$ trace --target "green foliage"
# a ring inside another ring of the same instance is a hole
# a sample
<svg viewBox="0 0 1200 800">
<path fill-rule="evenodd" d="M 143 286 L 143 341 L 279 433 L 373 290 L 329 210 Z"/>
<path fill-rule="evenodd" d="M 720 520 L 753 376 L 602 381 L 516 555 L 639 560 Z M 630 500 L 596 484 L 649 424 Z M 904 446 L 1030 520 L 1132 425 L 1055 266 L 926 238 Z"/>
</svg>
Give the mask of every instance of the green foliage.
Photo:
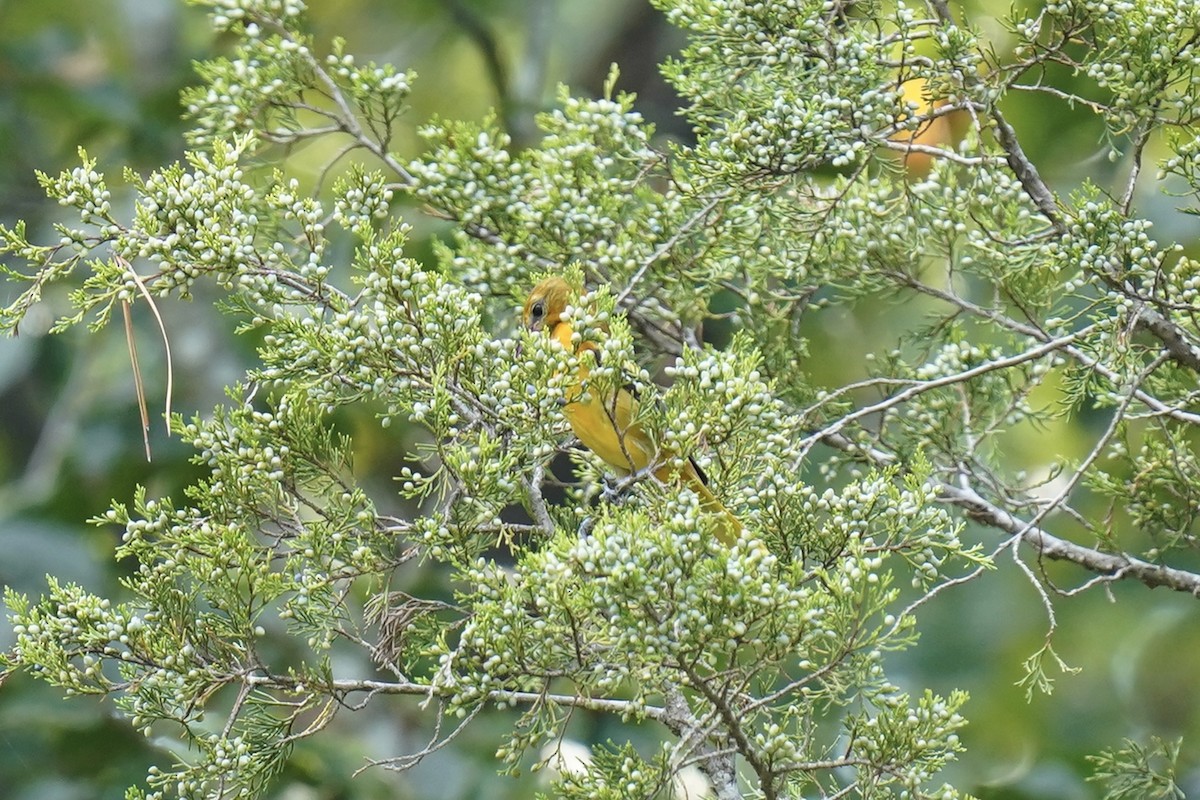
<svg viewBox="0 0 1200 800">
<path fill-rule="evenodd" d="M 1024 674 L 1018 684 L 1024 687 L 1027 701 L 1032 701 L 1035 692 L 1048 695 L 1053 693 L 1056 677 L 1052 676 L 1047 668 L 1048 659 L 1057 673 L 1070 674 L 1079 672 L 1078 668 L 1072 668 L 1057 654 L 1048 641 L 1044 646 L 1024 660 L 1022 666 Z"/>
<path fill-rule="evenodd" d="M 1103 115 L 1112 135 L 1140 133 L 1164 122 L 1189 125 L 1198 120 L 1189 92 L 1200 72 L 1200 51 L 1194 36 L 1200 17 L 1195 6 L 1159 0 L 1110 4 L 1093 0 L 1048 3 L 1040 25 L 1017 26 L 1029 47 L 1058 48 L 1072 36 L 1096 45 L 1079 66 L 1106 96 Z"/>
<path fill-rule="evenodd" d="M 330 682 L 328 653 L 334 640 L 357 625 L 347 618 L 346 591 L 361 576 L 379 574 L 398 564 L 394 535 L 383 528 L 362 492 L 344 483 L 348 443 L 333 436 L 321 414 L 283 397 L 269 413 L 244 406 L 217 410 L 212 420 L 175 424 L 197 450 L 196 462 L 209 467 L 211 476 L 188 491 L 194 505 L 179 507 L 166 498 L 150 499 L 139 489 L 132 510 L 118 503 L 96 523 L 121 525 L 126 530 L 117 556 L 135 565 L 123 583 L 134 599 L 119 605 L 51 579 L 49 595 L 36 605 L 10 592 L 6 598 L 17 638 L 14 650 L 21 663 L 43 663 L 44 678 L 74 694 L 112 694 L 131 723 L 149 736 L 163 722 L 178 724 L 192 753 L 186 772 L 151 771 L 148 785 L 185 796 L 219 796 L 223 785 L 258 786 L 280 770 L 297 726 L 322 727 L 307 715 L 330 713 L 329 698 L 302 688 L 305 682 Z M 272 666 L 276 656 L 259 648 L 267 627 L 281 625 L 308 644 L 311 655 L 300 664 Z M 215 730 L 205 724 L 207 712 L 226 689 L 238 695 L 228 726 Z M 258 679 L 278 670 L 284 682 Z"/>
<path fill-rule="evenodd" d="M 700 132 L 694 166 L 702 178 L 725 184 L 736 171 L 752 182 L 756 176 L 789 174 L 829 164 L 839 168 L 859 162 L 865 151 L 863 132 L 883 130 L 898 124 L 900 109 L 898 87 L 879 55 L 889 48 L 875 22 L 886 14 L 889 31 L 899 33 L 895 41 L 905 43 L 903 33 L 916 18 L 906 9 L 886 9 L 882 3 L 868 3 L 849 20 L 840 14 L 830 14 L 824 2 L 751 3 L 689 2 L 657 2 L 672 23 L 689 30 L 693 37 L 681 60 L 668 64 L 665 74 L 691 102 L 688 116 Z"/>
<path fill-rule="evenodd" d="M 555 797 L 565 800 L 589 800 L 594 797 L 600 800 L 618 800 L 631 796 L 651 798 L 670 797 L 674 787 L 671 782 L 671 768 L 665 753 L 651 761 L 643 758 L 630 745 L 622 747 L 605 747 L 597 748 L 594 761 L 583 774 L 568 772 L 557 784 Z"/>
<path fill-rule="evenodd" d="M 574 713 L 613 717 L 622 732 L 582 770 L 561 770 L 553 790 L 563 797 L 667 797 L 686 766 L 698 766 L 719 796 L 962 797 L 939 774 L 960 754 L 965 692 L 903 691 L 887 659 L 917 644 L 917 611 L 939 592 L 980 575 L 1008 547 L 1052 618 L 1045 646 L 1025 660 L 1023 685 L 1050 692 L 1046 658 L 1069 671 L 1052 646 L 1053 600 L 1023 555 L 1069 560 L 1104 582 L 1128 577 L 1197 594 L 1200 576 L 1157 563 L 1196 549 L 1190 435 L 1200 354 L 1194 263 L 1149 237 L 1150 221 L 1133 212 L 1133 177 L 1121 193 L 1088 186 L 1063 201 L 1044 184 L 1000 107 L 1005 96 L 1045 89 L 1020 82 L 1064 62 L 1092 81 L 1099 100 L 1057 91 L 1052 96 L 1096 111 L 1116 148 L 1126 136 L 1139 164 L 1153 128 L 1176 129 L 1164 172 L 1194 182 L 1196 10 L 1167 2 L 1052 3 L 1037 18 L 1008 21 L 1020 42 L 1002 55 L 938 1 L 921 13 L 902 3 L 658 1 L 690 44 L 664 71 L 684 99 L 697 141 L 664 149 L 628 94 L 586 100 L 561 87 L 555 107 L 537 116 L 542 141 L 517 152 L 498 118 L 424 125 L 430 151 L 416 158 L 391 152 L 414 75 L 356 58 L 308 33 L 301 2 L 208 0 L 214 29 L 234 38 L 232 55 L 198 65 L 202 84 L 184 93 L 192 149 L 181 162 L 125 179 L 121 204 L 93 159 L 40 183 L 74 218 L 54 245 L 37 244 L 24 224 L 0 228 L 0 252 L 22 293 L 0 313 L 0 328 L 14 332 L 52 284 L 70 285 L 69 310 L 55 327 L 106 326 L 115 307 L 216 293 L 238 331 L 256 337 L 257 362 L 210 417 L 172 418 L 201 472 L 179 505 L 142 487 L 95 522 L 122 529 L 123 602 L 53 578 L 43 599 L 6 592 L 15 639 L 0 668 L 29 671 L 72 694 L 108 695 L 135 729 L 179 746 L 128 798 L 262 797 L 297 745 L 355 704 L 419 697 L 434 740 L 392 764 L 411 767 L 486 714 L 506 715 L 497 758 L 514 774 L 563 737 Z M 562 273 L 582 289 L 569 310 L 577 341 L 595 342 L 598 358 L 584 390 L 601 396 L 632 383 L 667 464 L 693 459 L 746 530 L 733 546 L 720 545 L 703 498 L 639 472 L 603 489 L 604 462 L 571 446 L 563 410 L 582 357 L 546 335 L 514 331 L 515 301 L 545 273 Z M 843 342 L 830 360 L 809 345 L 832 309 L 880 308 L 897 299 L 927 303 L 928 325 L 887 344 Z M 1096 757 L 1111 798 L 1177 790 L 1171 769 L 1180 747 L 1157 744 Z M 1021 461 L 1009 451 L 1021 428 L 1055 422 L 1062 407 L 1110 420 L 1074 464 L 1055 454 Z M 396 204 L 402 199 L 454 225 L 448 239 L 420 258 Z M 382 440 L 397 453 L 394 491 L 380 491 L 353 464 L 362 442 Z M 330 141 L 338 148 L 315 181 L 290 159 L 291 146 Z M 723 349 L 705 341 L 703 326 L 719 316 L 737 329 Z M 966 121 L 962 133 L 914 141 L 954 115 Z M 339 415 L 357 409 L 371 424 L 347 433 Z M 1034 472 L 1068 475 L 1048 496 Z M 922 103 L 904 100 L 910 80 L 924 86 Z M 1049 389 L 1063 405 L 1046 409 L 1033 398 Z M 370 163 L 342 163 L 345 153 L 362 150 Z M 927 173 L 902 158 L 932 157 Z M 426 584 L 401 574 L 417 562 Z M 1104 510 L 1080 486 L 1112 500 Z"/>
<path fill-rule="evenodd" d="M 1181 748 L 1181 741 L 1169 741 L 1154 737 L 1149 745 L 1142 745 L 1127 739 L 1124 747 L 1118 750 L 1106 750 L 1102 754 L 1088 758 L 1097 766 L 1093 779 L 1105 786 L 1104 800 L 1123 800 L 1137 798 L 1148 800 L 1183 800 L 1186 795 L 1176 782 L 1177 766 Z"/>
</svg>

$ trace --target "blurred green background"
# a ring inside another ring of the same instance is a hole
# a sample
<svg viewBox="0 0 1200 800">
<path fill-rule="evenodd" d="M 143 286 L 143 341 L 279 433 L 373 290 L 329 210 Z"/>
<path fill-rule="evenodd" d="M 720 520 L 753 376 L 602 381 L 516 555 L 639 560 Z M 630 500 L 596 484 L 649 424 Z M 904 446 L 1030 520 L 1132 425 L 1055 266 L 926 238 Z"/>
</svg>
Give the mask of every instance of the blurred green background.
<svg viewBox="0 0 1200 800">
<path fill-rule="evenodd" d="M 1053 695 L 1024 700 L 1020 664 L 1041 646 L 1048 619 L 1037 594 L 1008 559 L 995 572 L 942 595 L 924 610 L 921 646 L 892 658 L 893 675 L 905 688 L 969 689 L 967 755 L 946 778 L 987 800 L 1072 800 L 1099 796 L 1083 756 L 1149 734 L 1195 738 L 1200 731 L 1200 615 L 1197 600 L 1132 584 L 1058 600 L 1057 651 L 1081 673 L 1060 678 Z M 110 558 L 118 533 L 83 523 L 144 483 L 153 495 L 179 496 L 195 475 L 186 446 L 152 428 L 153 463 L 145 461 L 124 333 L 118 324 L 98 333 L 43 334 L 64 306 L 62 295 L 52 291 L 15 339 L 0 340 L 0 584 L 38 595 L 48 572 L 118 598 L 121 567 Z M 72 167 L 82 144 L 117 185 L 123 164 L 143 173 L 183 155 L 177 92 L 195 80 L 190 63 L 223 51 L 201 12 L 176 0 L 0 0 L 0 223 L 24 219 L 42 241 L 52 241 L 59 208 L 46 202 L 33 173 Z M 496 105 L 518 142 L 532 141 L 532 116 L 564 81 L 577 92 L 597 94 L 612 61 L 621 64 L 620 88 L 638 92 L 640 109 L 664 137 L 687 139 L 674 96 L 655 67 L 683 38 L 641 0 L 324 0 L 313 0 L 310 18 L 319 43 L 340 34 L 361 60 L 389 61 L 419 73 L 408 119 L 414 127 L 431 114 L 475 120 Z M 496 780 L 492 754 L 508 716 L 485 717 L 455 745 L 401 776 L 378 768 L 350 778 L 367 760 L 419 749 L 427 725 L 416 704 L 378 700 L 362 715 L 345 714 L 323 735 L 301 745 L 275 796 L 289 800 L 349 798 L 517 798 L 530 796 L 538 779 Z M 0 800 L 67 800 L 118 797 L 166 754 L 117 719 L 107 703 L 87 698 L 63 701 L 58 691 L 18 675 L 0 689 Z M 175 360 L 175 409 L 188 414 L 211 410 L 253 357 L 253 344 L 233 336 L 200 294 L 198 302 L 165 304 Z M 1006 108 L 1028 152 L 1057 191 L 1066 193 L 1088 177 L 1106 187 L 1129 166 L 1106 159 L 1099 122 L 1047 99 L 1020 97 Z M 811 372 L 832 386 L 862 366 L 823 362 L 819 355 L 849 337 L 889 349 L 915 312 L 896 306 L 884 314 L 866 307 L 828 315 L 813 335 Z M 1016 442 L 1020 457 L 1035 465 L 1086 452 L 1086 415 Z M 1155 219 L 1159 241 L 1179 240 L 1194 250 L 1200 230 L 1147 182 L 1140 213 Z M 164 388 L 161 342 L 149 319 L 137 318 L 139 353 L 155 420 Z M 358 454 L 358 473 L 379 476 L 374 485 L 384 506 L 389 495 L 388 441 L 368 417 L 371 443 Z M 1009 10 L 1009 0 L 967 2 L 969 18 L 1005 52 L 1008 36 L 997 18 Z M 613 721 L 579 715 L 570 734 L 586 742 L 619 735 Z M 1052 579 L 1073 587 L 1087 578 L 1077 571 L 1045 565 Z M 405 157 L 419 153 L 420 142 L 410 131 L 396 141 Z M 1200 774 L 1191 772 L 1184 785 L 1200 797 Z M 12 640 L 0 624 L 0 648 Z"/>
</svg>

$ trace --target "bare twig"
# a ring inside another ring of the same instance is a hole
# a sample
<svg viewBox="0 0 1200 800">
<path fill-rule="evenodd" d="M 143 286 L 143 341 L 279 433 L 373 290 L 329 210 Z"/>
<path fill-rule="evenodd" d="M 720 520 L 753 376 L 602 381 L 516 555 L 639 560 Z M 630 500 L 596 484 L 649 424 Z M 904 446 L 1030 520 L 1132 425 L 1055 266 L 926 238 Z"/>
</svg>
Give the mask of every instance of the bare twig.
<svg viewBox="0 0 1200 800">
<path fill-rule="evenodd" d="M 1045 217 L 1051 222 L 1055 229 L 1061 232 L 1065 229 L 1060 208 L 1053 194 L 1043 180 L 1031 160 L 1026 156 L 1013 128 L 998 108 L 992 108 L 989 112 L 996 125 L 996 134 L 997 140 L 1005 152 L 1009 166 L 1017 177 L 1025 191 Z"/>
<path fill-rule="evenodd" d="M 1089 453 L 1071 477 L 1053 498 L 1049 500 L 1027 524 L 1031 528 L 1039 526 L 1048 515 L 1060 507 L 1082 479 L 1086 472 L 1100 457 L 1117 431 L 1136 395 L 1136 391 L 1142 382 L 1162 364 L 1167 356 L 1163 355 L 1148 365 L 1135 380 L 1131 382 L 1129 390 L 1111 417 L 1108 426 L 1097 440 Z"/>
<path fill-rule="evenodd" d="M 879 143 L 885 148 L 905 153 L 922 153 L 965 166 L 980 166 L 994 160 L 987 156 L 964 156 L 951 149 L 902 140 L 883 139 Z"/>
<path fill-rule="evenodd" d="M 988 501 L 970 486 L 957 486 L 944 482 L 936 484 L 938 500 L 963 508 L 974 521 L 1010 533 L 1036 549 L 1042 557 L 1071 562 L 1100 575 L 1132 578 L 1151 588 L 1163 587 L 1200 597 L 1200 574 L 1148 562 L 1126 554 L 1107 553 L 1062 539 L 1037 526 L 1032 526 L 1007 510 Z M 897 456 L 889 452 L 858 444 L 840 434 L 833 434 L 822 440 L 825 444 L 848 453 L 857 454 L 876 466 L 886 466 L 898 462 Z"/>
<path fill-rule="evenodd" d="M 824 428 L 808 436 L 801 442 L 800 455 L 792 468 L 798 471 L 801 462 L 816 444 L 840 432 L 852 422 L 887 410 L 910 400 L 926 392 L 964 382 L 987 373 L 1016 366 L 1045 357 L 1065 347 L 1088 332 L 1092 326 L 1080 331 L 1047 341 L 1039 346 L 1005 358 L 988 361 L 978 366 L 949 375 L 921 382 L 872 405 L 860 408 L 843 416 Z"/>
<path fill-rule="evenodd" d="M 619 305 L 623 305 L 645 273 L 652 265 L 669 253 L 672 248 L 692 229 L 706 220 L 708 216 L 718 204 L 729 196 L 729 192 L 721 192 L 712 197 L 686 221 L 678 227 L 672 235 L 661 243 L 643 262 L 618 294 L 615 301 Z"/>
<path fill-rule="evenodd" d="M 1025 542 L 1036 548 L 1043 557 L 1072 562 L 1098 574 L 1131 577 L 1152 588 L 1160 586 L 1200 597 L 1200 575 L 1182 570 L 1145 561 L 1126 554 L 1105 553 L 1060 538 L 1037 526 L 1032 526 L 1000 507 L 989 502 L 972 490 L 941 484 L 938 492 L 945 501 L 964 508 L 973 519 L 1019 536 Z"/>
<path fill-rule="evenodd" d="M 537 462 L 528 478 L 527 486 L 528 490 L 528 497 L 532 514 L 538 526 L 547 537 L 552 536 L 555 530 L 555 526 L 550 516 L 542 494 L 542 486 L 545 476 L 545 463 Z"/>
<path fill-rule="evenodd" d="M 408 695 L 426 698 L 448 696 L 451 691 L 426 684 L 404 681 L 392 681 L 337 679 L 322 683 L 306 682 L 297 677 L 274 675 L 247 675 L 242 679 L 251 686 L 295 692 L 321 690 L 344 694 L 364 692 L 380 695 Z M 516 704 L 527 704 L 547 702 L 557 705 L 620 715 L 634 715 L 663 722 L 666 708 L 650 705 L 636 704 L 631 701 L 552 693 L 499 690 L 493 690 L 487 693 L 488 700 Z"/>
<path fill-rule="evenodd" d="M 922 293 L 946 301 L 965 311 L 998 324 L 1011 331 L 1044 342 L 1052 341 L 1050 335 L 1038 327 L 1014 319 L 995 310 L 972 302 L 952 292 L 930 286 L 902 273 L 892 273 L 893 277 Z M 1192 413 L 1166 403 L 1138 388 L 1134 393 L 1135 398 L 1157 414 L 1190 424 L 1200 425 L 1200 414 Z M 1106 365 L 1083 350 L 1073 345 L 1062 347 L 1062 352 L 1084 367 L 1091 370 L 1115 385 L 1120 385 L 1124 382 L 1119 375 Z"/>
<path fill-rule="evenodd" d="M 737 774 L 734 753 L 728 750 L 719 750 L 710 744 L 701 745 L 697 762 L 712 785 L 718 800 L 740 800 L 741 794 L 738 788 Z M 711 738 L 706 734 L 700 733 L 698 724 L 683 694 L 677 690 L 667 690 L 665 706 L 659 719 L 683 742 L 703 741 Z"/>
</svg>

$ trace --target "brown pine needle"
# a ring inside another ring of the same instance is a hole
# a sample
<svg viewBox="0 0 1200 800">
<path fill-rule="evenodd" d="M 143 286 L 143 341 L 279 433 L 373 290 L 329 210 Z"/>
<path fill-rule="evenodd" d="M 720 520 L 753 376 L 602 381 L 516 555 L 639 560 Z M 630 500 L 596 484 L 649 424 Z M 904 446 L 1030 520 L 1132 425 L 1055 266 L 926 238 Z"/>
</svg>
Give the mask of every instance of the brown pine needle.
<svg viewBox="0 0 1200 800">
<path fill-rule="evenodd" d="M 147 461 L 151 461 L 151 451 L 149 439 L 149 422 L 143 382 L 137 355 L 129 301 L 123 301 L 122 305 L 125 327 L 125 332 L 133 371 L 135 390 L 138 403 L 142 426 L 142 431 Z"/>
<path fill-rule="evenodd" d="M 164 413 L 167 435 L 170 436 L 170 422 L 173 388 L 173 364 L 170 345 L 164 322 L 155 302 L 144 282 L 127 260 L 118 255 L 115 260 L 128 271 L 151 310 L 159 328 L 164 344 L 167 374 Z M 147 459 L 151 460 L 148 436 L 149 423 L 144 396 L 144 391 L 132 335 L 132 326 L 128 300 L 124 305 L 126 328 L 135 375 L 135 385 L 137 389 L 146 443 Z"/>
</svg>

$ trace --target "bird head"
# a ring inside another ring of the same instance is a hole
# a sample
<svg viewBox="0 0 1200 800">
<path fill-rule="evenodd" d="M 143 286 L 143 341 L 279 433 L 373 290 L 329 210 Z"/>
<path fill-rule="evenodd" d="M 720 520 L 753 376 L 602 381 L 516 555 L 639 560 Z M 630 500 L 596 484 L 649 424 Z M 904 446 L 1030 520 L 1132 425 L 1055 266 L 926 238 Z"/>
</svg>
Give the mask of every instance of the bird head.
<svg viewBox="0 0 1200 800">
<path fill-rule="evenodd" d="M 535 332 L 552 330 L 561 320 L 562 313 L 575 293 L 568 282 L 560 276 L 552 276 L 543 280 L 534 287 L 527 299 L 523 311 L 523 322 L 528 329 Z"/>
</svg>

